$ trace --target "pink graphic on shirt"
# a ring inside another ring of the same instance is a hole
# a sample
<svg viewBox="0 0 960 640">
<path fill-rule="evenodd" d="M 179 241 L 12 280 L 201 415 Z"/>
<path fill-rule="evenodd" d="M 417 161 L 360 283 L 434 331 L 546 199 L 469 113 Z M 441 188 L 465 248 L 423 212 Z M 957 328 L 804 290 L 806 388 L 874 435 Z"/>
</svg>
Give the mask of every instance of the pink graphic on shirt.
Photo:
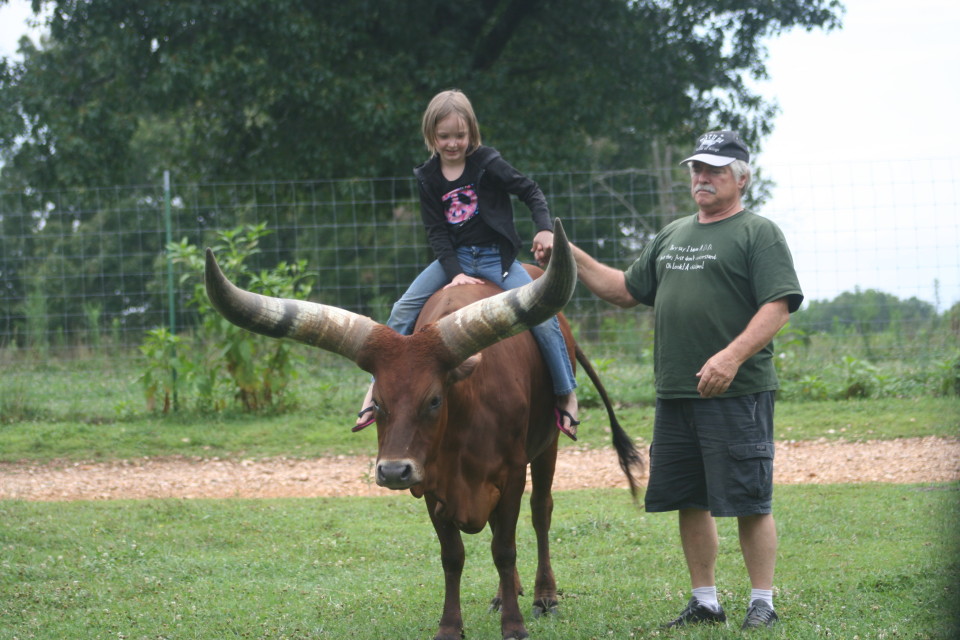
<svg viewBox="0 0 960 640">
<path fill-rule="evenodd" d="M 469 185 L 452 190 L 441 197 L 447 222 L 451 224 L 462 224 L 476 215 L 478 211 L 478 201 L 476 192 L 472 185 Z"/>
</svg>

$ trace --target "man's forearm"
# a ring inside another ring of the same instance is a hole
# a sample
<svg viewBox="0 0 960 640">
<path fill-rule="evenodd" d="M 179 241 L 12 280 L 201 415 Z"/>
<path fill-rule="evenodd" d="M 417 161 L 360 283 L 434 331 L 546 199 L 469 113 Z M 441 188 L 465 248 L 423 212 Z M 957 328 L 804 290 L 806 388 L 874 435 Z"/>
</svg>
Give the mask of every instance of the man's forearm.
<svg viewBox="0 0 960 640">
<path fill-rule="evenodd" d="M 775 336 L 780 329 L 789 321 L 789 312 L 786 297 L 766 304 L 759 309 L 748 324 L 746 328 L 728 347 L 741 364 L 765 347 Z"/>
<path fill-rule="evenodd" d="M 624 272 L 601 263 L 579 248 L 571 244 L 572 251 L 577 264 L 579 280 L 595 295 L 608 302 L 624 308 L 635 307 L 638 303 L 626 288 Z"/>
<path fill-rule="evenodd" d="M 743 332 L 736 337 L 727 347 L 712 356 L 696 374 L 699 380 L 697 389 L 701 397 L 708 398 L 720 395 L 728 389 L 742 364 L 768 344 L 789 319 L 789 311 L 785 298 L 765 304 L 759 309 Z"/>
</svg>

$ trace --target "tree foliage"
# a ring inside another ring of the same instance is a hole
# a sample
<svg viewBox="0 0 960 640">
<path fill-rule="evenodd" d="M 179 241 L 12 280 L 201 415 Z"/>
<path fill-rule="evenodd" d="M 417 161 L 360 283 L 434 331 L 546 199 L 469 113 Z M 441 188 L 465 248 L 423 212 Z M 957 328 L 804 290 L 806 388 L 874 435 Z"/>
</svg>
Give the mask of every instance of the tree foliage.
<svg viewBox="0 0 960 640">
<path fill-rule="evenodd" d="M 868 335 L 890 330 L 909 331 L 913 328 L 924 327 L 937 318 L 937 312 L 933 305 L 914 297 L 902 300 L 891 294 L 873 289 L 861 290 L 857 288 L 853 292 L 845 291 L 832 300 L 811 301 L 807 308 L 797 313 L 791 324 L 805 331 L 818 333 L 851 331 L 860 335 Z"/>
<path fill-rule="evenodd" d="M 753 94 L 747 81 L 765 76 L 765 40 L 788 28 L 836 28 L 842 11 L 838 0 L 440 0 L 354 0 L 346 3 L 297 0 L 33 0 L 34 12 L 43 19 L 48 34 L 39 45 L 21 41 L 21 61 L 0 59 L 0 299 L 0 339 L 30 344 L 53 331 L 79 336 L 90 323 L 84 305 L 94 298 L 99 320 L 117 328 L 151 326 L 163 304 L 163 228 L 157 224 L 165 199 L 158 189 L 166 170 L 175 182 L 172 228 L 194 231 L 194 243 L 216 230 L 259 221 L 262 201 L 272 202 L 271 229 L 253 268 L 307 259 L 311 270 L 337 276 L 339 305 L 372 315 L 390 304 L 404 283 L 376 280 L 377 263 L 396 265 L 395 280 L 411 279 L 424 262 L 410 168 L 427 157 L 418 131 L 422 110 L 436 91 L 455 86 L 467 91 L 479 116 L 484 138 L 526 173 L 570 172 L 570 194 L 605 192 L 617 212 L 598 222 L 573 198 L 550 200 L 556 214 L 591 228 L 584 248 L 606 262 L 624 263 L 654 231 L 688 207 L 673 204 L 686 196 L 686 179 L 677 167 L 676 145 L 685 152 L 699 131 L 717 127 L 737 128 L 757 151 L 776 107 Z M 300 220 L 308 220 L 319 236 L 307 250 Z M 49 313 L 62 319 L 55 328 L 42 324 Z"/>
<path fill-rule="evenodd" d="M 903 300 L 891 294 L 873 289 L 861 290 L 856 287 L 853 292 L 845 291 L 832 300 L 812 301 L 807 308 L 795 314 L 790 324 L 799 332 L 809 334 L 820 333 L 841 336 L 857 336 L 869 358 L 879 357 L 872 340 L 880 334 L 887 334 L 897 341 L 912 340 L 935 329 L 941 321 L 934 306 L 915 297 Z"/>
<path fill-rule="evenodd" d="M 747 86 L 747 78 L 765 78 L 765 39 L 791 28 L 836 28 L 842 11 L 838 0 L 504 0 L 355 0 L 348 2 L 241 0 L 198 2 L 183 0 L 34 0 L 34 7 L 48 17 L 49 36 L 39 48 L 24 43 L 22 63 L 0 62 L 0 148 L 5 163 L 2 188 L 51 188 L 156 182 L 165 168 L 184 181 L 317 178 L 405 175 L 424 155 L 418 131 L 421 111 L 435 92 L 455 85 L 471 95 L 486 138 L 526 171 L 649 166 L 655 149 L 669 161 L 669 144 L 688 146 L 697 133 L 710 127 L 738 128 L 756 148 L 770 128 L 775 105 L 764 102 Z"/>
</svg>

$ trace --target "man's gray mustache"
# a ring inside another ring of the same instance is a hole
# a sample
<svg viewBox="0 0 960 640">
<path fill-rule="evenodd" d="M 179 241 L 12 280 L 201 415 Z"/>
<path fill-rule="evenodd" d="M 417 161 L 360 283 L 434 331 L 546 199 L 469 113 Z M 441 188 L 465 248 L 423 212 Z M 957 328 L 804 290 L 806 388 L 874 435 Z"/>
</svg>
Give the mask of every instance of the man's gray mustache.
<svg viewBox="0 0 960 640">
<path fill-rule="evenodd" d="M 705 191 L 712 194 L 716 195 L 716 189 L 711 185 L 699 185 L 694 189 L 694 193 L 697 193 L 701 191 Z"/>
</svg>

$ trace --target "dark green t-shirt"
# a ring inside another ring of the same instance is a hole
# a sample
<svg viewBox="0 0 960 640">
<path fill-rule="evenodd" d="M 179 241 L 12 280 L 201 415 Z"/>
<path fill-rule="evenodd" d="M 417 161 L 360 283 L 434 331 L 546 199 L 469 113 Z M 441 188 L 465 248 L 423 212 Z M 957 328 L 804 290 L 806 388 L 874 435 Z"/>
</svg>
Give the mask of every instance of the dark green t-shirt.
<svg viewBox="0 0 960 640">
<path fill-rule="evenodd" d="M 639 258 L 625 271 L 627 289 L 637 301 L 655 307 L 655 373 L 657 396 L 663 398 L 698 397 L 696 374 L 709 358 L 724 348 L 745 329 L 760 307 L 767 303 L 787 297 L 790 312 L 798 309 L 803 297 L 789 249 L 781 231 L 772 221 L 746 211 L 720 221 L 702 225 L 695 214 L 670 223 L 644 248 Z M 742 365 L 729 388 L 721 397 L 732 397 L 778 388 L 772 342 Z"/>
</svg>

